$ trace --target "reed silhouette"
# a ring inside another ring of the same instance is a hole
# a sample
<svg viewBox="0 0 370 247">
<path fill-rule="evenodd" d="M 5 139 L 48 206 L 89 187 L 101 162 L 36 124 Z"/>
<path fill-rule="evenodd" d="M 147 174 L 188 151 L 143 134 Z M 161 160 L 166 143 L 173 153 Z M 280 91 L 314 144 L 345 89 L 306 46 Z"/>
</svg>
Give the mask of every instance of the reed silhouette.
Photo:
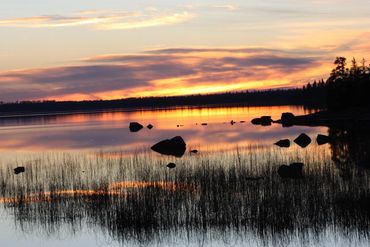
<svg viewBox="0 0 370 247">
<path fill-rule="evenodd" d="M 180 236 L 190 239 L 198 238 L 200 242 L 212 239 L 223 239 L 230 242 L 230 235 L 242 238 L 253 235 L 263 243 L 289 243 L 297 234 L 302 241 L 320 241 L 320 237 L 327 229 L 351 238 L 369 239 L 370 216 L 367 204 L 370 197 L 369 179 L 370 171 L 350 164 L 353 176 L 349 177 L 342 177 L 330 153 L 316 145 L 311 151 L 295 148 L 288 156 L 277 147 L 244 148 L 236 148 L 233 152 L 203 153 L 196 155 L 187 154 L 181 159 L 162 157 L 146 151 L 132 156 L 125 156 L 119 153 L 99 153 L 95 155 L 88 154 L 54 153 L 45 154 L 28 165 L 25 173 L 14 177 L 10 166 L 4 166 L 0 169 L 1 201 L 6 210 L 10 209 L 20 230 L 33 232 L 39 230 L 48 236 L 69 229 L 70 234 L 77 234 L 86 226 L 123 243 L 130 241 L 139 245 L 167 241 L 169 236 Z M 297 161 L 298 157 L 304 164 L 303 179 L 280 178 L 277 172 L 280 165 Z M 167 169 L 166 165 L 176 159 L 177 169 Z"/>
</svg>

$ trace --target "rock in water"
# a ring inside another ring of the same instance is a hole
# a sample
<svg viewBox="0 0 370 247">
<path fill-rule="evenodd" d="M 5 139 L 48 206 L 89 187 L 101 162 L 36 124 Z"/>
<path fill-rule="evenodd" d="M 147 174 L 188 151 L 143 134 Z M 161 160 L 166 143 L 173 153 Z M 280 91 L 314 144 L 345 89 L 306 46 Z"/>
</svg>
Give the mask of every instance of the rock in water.
<svg viewBox="0 0 370 247">
<path fill-rule="evenodd" d="M 330 142 L 331 140 L 332 139 L 328 136 L 320 134 L 318 134 L 316 140 L 318 144 L 318 145 L 322 145 Z"/>
<path fill-rule="evenodd" d="M 274 121 L 271 118 L 271 116 L 263 116 L 259 118 L 255 118 L 251 120 L 251 123 L 255 125 L 269 126 Z"/>
<path fill-rule="evenodd" d="M 295 116 L 293 113 L 287 112 L 286 113 L 282 113 L 281 117 L 281 121 L 290 121 L 294 120 Z"/>
<path fill-rule="evenodd" d="M 192 150 L 189 152 L 195 154 L 198 153 L 198 150 L 194 149 L 195 150 Z"/>
<path fill-rule="evenodd" d="M 272 121 L 273 121 L 271 117 L 272 116 L 262 116 L 261 119 L 261 125 L 263 126 L 267 126 L 271 125 Z"/>
<path fill-rule="evenodd" d="M 251 123 L 255 125 L 260 125 L 261 123 L 261 118 L 255 118 L 251 120 Z"/>
<path fill-rule="evenodd" d="M 280 147 L 289 148 L 290 146 L 290 140 L 288 139 L 285 139 L 281 140 L 277 141 L 279 142 L 273 143 L 276 145 Z"/>
<path fill-rule="evenodd" d="M 14 173 L 17 174 L 25 172 L 25 167 L 17 167 L 14 169 Z"/>
<path fill-rule="evenodd" d="M 143 128 L 143 125 L 139 124 L 141 123 L 135 122 L 130 122 L 129 127 L 130 131 L 133 132 L 137 132 Z"/>
<path fill-rule="evenodd" d="M 148 129 L 152 129 L 154 126 L 152 124 L 148 124 L 147 127 Z"/>
<path fill-rule="evenodd" d="M 171 139 L 167 139 L 159 142 L 152 146 L 151 149 L 156 152 L 166 155 L 170 155 L 178 157 L 182 157 L 184 154 L 186 150 L 186 144 L 182 137 L 180 136 L 176 136 Z"/>
<path fill-rule="evenodd" d="M 296 144 L 303 148 L 307 147 L 311 142 L 311 138 L 307 135 L 303 133 L 299 135 L 294 141 Z"/>
<path fill-rule="evenodd" d="M 171 169 L 175 168 L 176 166 L 176 164 L 174 163 L 170 163 L 166 165 L 168 166 L 167 167 Z"/>
<path fill-rule="evenodd" d="M 281 122 L 283 127 L 289 127 L 293 126 L 294 118 L 295 120 L 295 115 L 293 113 L 287 112 L 286 113 L 282 113 L 281 118 Z"/>
<path fill-rule="evenodd" d="M 295 178 L 293 179 L 302 178 L 303 176 L 303 168 L 304 164 L 302 163 L 293 163 L 288 166 L 287 165 L 283 165 L 278 168 L 278 173 L 280 177 L 285 178 Z"/>
</svg>

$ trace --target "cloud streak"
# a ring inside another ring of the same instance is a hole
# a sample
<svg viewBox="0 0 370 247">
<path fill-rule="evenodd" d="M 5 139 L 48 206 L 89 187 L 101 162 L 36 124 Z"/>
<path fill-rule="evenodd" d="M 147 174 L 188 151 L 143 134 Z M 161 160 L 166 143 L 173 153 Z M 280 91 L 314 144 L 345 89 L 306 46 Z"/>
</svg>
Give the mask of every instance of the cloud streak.
<svg viewBox="0 0 370 247">
<path fill-rule="evenodd" d="M 139 12 L 107 12 L 87 11 L 85 12 L 81 12 L 70 16 L 56 15 L 47 15 L 26 17 L 9 19 L 0 19 L 0 27 L 40 28 L 54 28 L 80 26 L 90 26 L 97 29 L 107 30 L 124 29 L 130 29 L 152 27 L 157 26 L 178 24 L 189 20 L 195 16 L 188 12 L 166 12 L 150 11 L 149 13 Z"/>
<path fill-rule="evenodd" d="M 105 99 L 111 99 L 115 98 L 168 95 L 183 95 L 187 94 L 220 92 L 245 89 L 268 88 L 292 86 L 292 78 L 304 78 L 305 74 L 320 64 L 320 57 L 311 56 L 293 55 L 281 50 L 258 48 L 250 48 L 230 49 L 226 48 L 212 49 L 173 48 L 128 55 L 124 54 L 102 55 L 81 60 L 81 66 L 60 66 L 60 67 L 12 71 L 0 73 L 0 86 L 2 93 L 0 101 L 32 100 L 39 99 L 74 100 Z"/>
</svg>

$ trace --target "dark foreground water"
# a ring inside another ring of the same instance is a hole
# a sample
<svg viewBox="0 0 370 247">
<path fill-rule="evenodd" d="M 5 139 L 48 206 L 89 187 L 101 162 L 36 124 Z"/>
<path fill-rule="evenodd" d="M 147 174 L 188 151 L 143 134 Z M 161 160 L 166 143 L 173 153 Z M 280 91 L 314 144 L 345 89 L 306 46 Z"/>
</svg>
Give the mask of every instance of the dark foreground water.
<svg viewBox="0 0 370 247">
<path fill-rule="evenodd" d="M 263 115 L 270 115 L 277 120 L 282 112 L 307 113 L 302 107 L 250 107 L 183 109 L 70 115 L 51 117 L 42 116 L 29 118 L 5 119 L 0 120 L 0 246 L 352 246 L 369 246 L 370 206 L 370 187 L 367 138 L 357 139 L 358 130 L 322 127 L 296 127 L 284 128 L 275 124 L 265 127 L 250 125 L 250 119 Z M 180 158 L 159 155 L 150 150 L 150 146 L 159 141 L 180 134 L 187 143 L 187 152 Z M 304 162 L 304 179 L 281 179 L 277 173 L 278 166 L 294 162 Z M 314 141 L 305 149 L 293 143 L 290 148 L 280 148 L 272 144 L 278 140 L 286 138 L 292 140 L 302 132 L 308 134 Z M 136 133 L 130 133 L 128 127 L 129 121 L 138 121 L 146 125 L 150 123 L 155 127 L 151 130 L 145 128 Z M 317 134 L 329 134 L 333 142 L 319 146 L 315 140 Z M 17 175 L 12 173 L 15 166 L 24 166 L 27 172 Z M 176 169 L 169 169 L 165 166 L 171 161 L 177 164 Z M 199 149 L 199 154 L 188 153 L 192 149 Z M 230 120 L 237 122 L 231 126 Z"/>
</svg>

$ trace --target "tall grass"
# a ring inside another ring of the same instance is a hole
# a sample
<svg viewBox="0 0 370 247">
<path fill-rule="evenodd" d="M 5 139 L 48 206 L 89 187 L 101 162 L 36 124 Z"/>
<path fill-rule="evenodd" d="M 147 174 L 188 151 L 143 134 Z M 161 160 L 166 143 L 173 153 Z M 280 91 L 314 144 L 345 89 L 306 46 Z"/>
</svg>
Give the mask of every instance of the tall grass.
<svg viewBox="0 0 370 247">
<path fill-rule="evenodd" d="M 187 155 L 181 159 L 160 156 L 149 152 L 142 152 L 129 156 L 118 153 L 103 152 L 94 154 L 51 153 L 41 154 L 32 161 L 23 161 L 12 165 L 2 164 L 0 170 L 1 200 L 6 210 L 12 210 L 18 225 L 21 229 L 32 231 L 39 229 L 48 234 L 55 233 L 67 228 L 74 233 L 86 226 L 122 242 L 135 240 L 139 244 L 155 241 L 163 241 L 164 236 L 184 236 L 188 238 L 200 237 L 206 239 L 229 239 L 233 234 L 242 239 L 252 235 L 263 243 L 279 241 L 287 244 L 298 235 L 302 242 L 314 239 L 318 240 L 329 229 L 350 238 L 368 239 L 369 235 L 370 221 L 370 172 L 360 168 L 353 164 L 347 164 L 353 170 L 351 179 L 341 177 L 340 172 L 332 161 L 327 150 L 316 147 L 306 150 L 295 148 L 288 152 L 275 148 L 239 148 L 233 151 Z M 278 166 L 298 161 L 305 162 L 303 179 L 282 179 L 277 174 Z M 26 172 L 20 175 L 14 175 L 11 170 L 16 165 L 26 165 Z M 172 170 L 166 167 L 167 162 L 175 162 L 178 166 Z"/>
</svg>

